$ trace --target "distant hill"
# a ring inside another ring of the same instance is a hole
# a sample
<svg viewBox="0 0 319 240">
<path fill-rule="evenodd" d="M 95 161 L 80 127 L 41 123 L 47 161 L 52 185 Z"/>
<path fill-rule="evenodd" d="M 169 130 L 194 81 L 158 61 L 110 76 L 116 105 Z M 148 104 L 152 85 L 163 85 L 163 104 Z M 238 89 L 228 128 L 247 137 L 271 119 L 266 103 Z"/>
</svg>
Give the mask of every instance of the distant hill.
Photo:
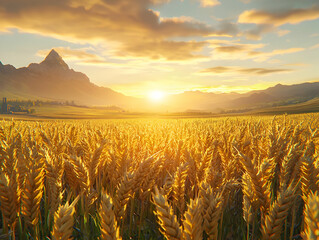
<svg viewBox="0 0 319 240">
<path fill-rule="evenodd" d="M 170 96 L 166 102 L 171 104 L 168 106 L 181 110 L 191 109 L 194 111 L 208 111 L 217 112 L 230 110 L 239 110 L 248 111 L 252 109 L 259 109 L 267 107 L 282 106 L 305 102 L 315 98 L 319 97 L 319 82 L 314 82 L 312 83 L 304 83 L 292 85 L 283 85 L 279 84 L 273 87 L 268 88 L 264 90 L 252 91 L 244 94 L 234 93 L 221 93 L 221 94 L 197 91 L 190 91 Z"/>
<path fill-rule="evenodd" d="M 257 108 L 269 106 L 274 105 L 272 106 L 289 105 L 304 102 L 319 97 L 319 82 L 315 82 L 311 83 L 307 82 L 299 84 L 291 85 L 287 85 L 277 84 L 276 86 L 268 88 L 264 90 L 254 91 L 244 94 L 240 97 L 235 99 L 232 101 L 227 103 L 226 106 L 232 108 L 254 107 Z"/>
<path fill-rule="evenodd" d="M 128 97 L 109 88 L 98 86 L 92 83 L 86 75 L 80 72 L 76 72 L 67 65 L 55 50 L 51 50 L 45 60 L 38 64 L 32 63 L 27 67 L 19 68 L 17 69 L 11 65 L 3 65 L 0 61 L 0 95 L 10 97 L 16 97 L 28 99 L 43 99 L 54 100 L 73 101 L 78 104 L 91 105 L 115 105 L 126 108 L 132 108 L 139 104 L 139 100 L 132 97 Z"/>
<path fill-rule="evenodd" d="M 226 106 L 233 107 L 233 108 L 240 107 L 251 107 L 261 105 L 272 102 L 277 100 L 277 98 L 271 95 L 264 92 L 258 92 L 250 94 L 247 96 L 245 96 L 237 98 L 233 100 L 226 104 Z"/>
<path fill-rule="evenodd" d="M 241 96 L 241 94 L 235 93 L 216 93 L 196 91 L 186 91 L 186 92 L 179 94 L 169 96 L 166 101 L 169 106 L 179 111 L 189 109 L 196 111 L 218 111 L 226 107 L 227 107 L 227 103 Z"/>
</svg>

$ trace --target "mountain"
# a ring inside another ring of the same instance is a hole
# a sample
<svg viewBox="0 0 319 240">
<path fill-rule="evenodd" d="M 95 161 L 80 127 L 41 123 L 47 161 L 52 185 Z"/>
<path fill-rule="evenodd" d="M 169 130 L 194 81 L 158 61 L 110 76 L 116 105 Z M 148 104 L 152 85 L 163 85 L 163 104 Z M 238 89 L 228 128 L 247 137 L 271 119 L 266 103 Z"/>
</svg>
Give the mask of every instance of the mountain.
<svg viewBox="0 0 319 240">
<path fill-rule="evenodd" d="M 312 82 L 300 83 L 302 84 L 287 85 L 277 84 L 276 86 L 268 88 L 264 90 L 252 91 L 244 94 L 234 93 L 223 93 L 219 94 L 199 91 L 189 91 L 179 94 L 169 96 L 166 101 L 167 105 L 165 107 L 169 110 L 175 109 L 179 111 L 188 109 L 195 110 L 218 112 L 230 110 L 247 111 L 254 109 L 262 109 L 266 107 L 283 106 L 296 104 L 305 102 L 319 97 L 319 82 Z"/>
<path fill-rule="evenodd" d="M 33 99 L 59 100 L 64 101 L 73 101 L 78 104 L 89 105 L 116 105 L 125 108 L 135 108 L 140 104 L 140 100 L 135 98 L 126 96 L 120 93 L 116 92 L 109 88 L 98 86 L 92 83 L 86 75 L 80 72 L 77 72 L 72 69 L 64 62 L 62 58 L 55 50 L 51 50 L 47 57 L 40 63 L 32 63 L 27 67 L 19 68 L 17 69 L 11 65 L 4 65 L 0 62 L 0 96 L 14 97 L 18 98 Z"/>
<path fill-rule="evenodd" d="M 193 111 L 209 111 L 214 112 L 229 111 L 237 111 L 267 108 L 301 103 L 319 97 L 319 82 L 306 83 L 291 85 L 285 85 L 279 84 L 264 90 L 252 91 L 244 94 L 234 93 L 216 93 L 196 91 L 187 91 L 183 93 L 166 96 L 163 102 L 157 103 L 151 103 L 150 101 L 126 96 L 109 88 L 98 86 L 92 83 L 86 75 L 69 68 L 62 58 L 55 50 L 52 50 L 41 63 L 31 63 L 28 67 L 16 68 L 11 65 L 3 65 L 0 60 L 0 97 L 47 100 L 73 101 L 77 104 L 89 106 L 95 105 L 106 106 L 116 106 L 125 109 L 144 111 L 169 111 L 169 112 L 190 110 Z"/>
<path fill-rule="evenodd" d="M 233 100 L 230 105 L 234 107 L 249 107 L 261 105 L 269 103 L 277 100 L 276 97 L 273 96 L 264 92 L 255 92 L 257 93 L 253 93 L 248 96 L 241 97 Z"/>
<path fill-rule="evenodd" d="M 319 82 L 313 82 L 311 83 L 308 82 L 299 84 L 291 85 L 287 85 L 277 84 L 276 86 L 268 88 L 269 89 L 264 90 L 264 92 L 273 96 L 280 100 L 282 100 L 292 98 L 307 99 L 311 99 L 319 96 Z"/>
<path fill-rule="evenodd" d="M 274 106 L 287 105 L 304 102 L 319 97 L 319 82 L 307 82 L 299 84 L 289 85 L 276 84 L 276 86 L 268 88 L 264 90 L 253 91 L 242 95 L 242 96 L 231 101 L 225 104 L 226 108 L 250 108 L 248 107 L 259 108 L 269 106 Z"/>
</svg>

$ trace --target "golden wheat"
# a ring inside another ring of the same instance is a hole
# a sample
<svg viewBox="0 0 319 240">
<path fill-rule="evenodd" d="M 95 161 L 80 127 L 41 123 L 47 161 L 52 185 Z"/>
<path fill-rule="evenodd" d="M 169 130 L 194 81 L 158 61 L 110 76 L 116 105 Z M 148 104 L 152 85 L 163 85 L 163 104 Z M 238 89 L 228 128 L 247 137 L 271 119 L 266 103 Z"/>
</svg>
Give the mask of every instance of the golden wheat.
<svg viewBox="0 0 319 240">
<path fill-rule="evenodd" d="M 215 240 L 234 239 L 292 239 L 301 236 L 305 239 L 318 239 L 319 141 L 319 114 L 306 114 L 271 117 L 237 117 L 205 119 L 161 119 L 90 121 L 0 121 L 0 208 L 2 217 L 0 222 L 3 236 L 21 239 L 122 239 L 211 239 Z M 70 199 L 76 200 L 70 205 Z"/>
</svg>

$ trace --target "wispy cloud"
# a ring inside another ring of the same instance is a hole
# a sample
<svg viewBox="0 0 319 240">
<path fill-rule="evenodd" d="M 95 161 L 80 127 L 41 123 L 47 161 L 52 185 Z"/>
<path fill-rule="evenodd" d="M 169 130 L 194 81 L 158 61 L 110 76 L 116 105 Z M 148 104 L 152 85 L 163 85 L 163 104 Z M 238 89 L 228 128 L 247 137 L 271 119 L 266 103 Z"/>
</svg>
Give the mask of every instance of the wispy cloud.
<svg viewBox="0 0 319 240">
<path fill-rule="evenodd" d="M 200 71 L 201 74 L 221 75 L 226 74 L 234 74 L 253 75 L 266 75 L 270 74 L 279 73 L 291 72 L 293 70 L 291 69 L 269 68 L 248 68 L 233 66 L 216 66 L 218 67 L 207 68 Z"/>
<path fill-rule="evenodd" d="M 314 49 L 319 48 L 319 43 L 315 45 L 310 48 L 310 49 Z"/>
<path fill-rule="evenodd" d="M 216 60 L 244 60 L 251 59 L 257 62 L 263 62 L 275 56 L 290 54 L 300 52 L 306 50 L 303 48 L 296 48 L 280 49 L 276 49 L 269 52 L 258 50 L 266 46 L 263 44 L 249 44 L 233 43 L 229 44 L 221 43 L 219 46 L 217 41 L 217 44 L 212 44 L 213 50 L 212 54 L 212 58 Z"/>
<path fill-rule="evenodd" d="M 315 5 L 313 7 L 307 8 L 290 9 L 282 11 L 276 11 L 272 12 L 263 10 L 256 10 L 256 9 L 244 11 L 239 17 L 238 20 L 239 23 L 244 23 L 265 24 L 269 25 L 280 26 L 286 24 L 297 24 L 304 21 L 314 20 L 319 18 L 319 7 Z"/>
<path fill-rule="evenodd" d="M 200 0 L 202 8 L 203 7 L 212 7 L 222 4 L 217 0 Z"/>
<path fill-rule="evenodd" d="M 288 30 L 278 30 L 277 32 L 278 36 L 280 36 L 281 37 L 286 35 L 290 33 L 292 31 Z"/>
<path fill-rule="evenodd" d="M 248 57 L 250 57 L 254 59 L 258 62 L 262 62 L 267 60 L 272 57 L 280 55 L 284 55 L 289 54 L 300 52 L 306 50 L 303 48 L 289 48 L 287 49 L 276 49 L 270 52 L 256 51 L 252 51 L 248 53 Z"/>
</svg>

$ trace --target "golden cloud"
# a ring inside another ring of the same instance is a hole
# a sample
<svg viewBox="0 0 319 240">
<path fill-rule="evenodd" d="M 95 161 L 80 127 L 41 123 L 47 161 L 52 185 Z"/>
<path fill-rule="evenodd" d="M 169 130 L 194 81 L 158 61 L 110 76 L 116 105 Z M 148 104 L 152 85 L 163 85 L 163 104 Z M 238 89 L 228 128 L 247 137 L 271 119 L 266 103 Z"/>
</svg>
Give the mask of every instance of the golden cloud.
<svg viewBox="0 0 319 240">
<path fill-rule="evenodd" d="M 201 74 L 224 75 L 222 74 L 234 74 L 253 75 L 266 75 L 270 74 L 279 73 L 291 72 L 293 70 L 289 69 L 285 69 L 269 68 L 245 68 L 234 66 L 216 66 L 218 67 L 207 68 L 200 71 Z"/>
<path fill-rule="evenodd" d="M 235 32 L 227 24 L 221 25 L 216 29 L 204 23 L 186 17 L 174 18 L 160 18 L 159 13 L 149 9 L 155 4 L 163 4 L 168 0 L 111 0 L 109 1 L 97 0 L 87 2 L 83 0 L 71 0 L 67 1 L 61 0 L 52 1 L 34 0 L 30 1 L 20 0 L 10 1 L 4 0 L 0 0 L 0 29 L 16 28 L 28 32 L 43 34 L 66 40 L 92 42 L 99 42 L 115 45 L 117 48 L 110 51 L 114 54 L 133 56 L 155 59 L 160 58 L 170 60 L 187 60 L 198 57 L 205 43 L 204 41 L 197 42 L 194 40 L 187 41 L 173 40 L 170 39 L 183 37 L 194 38 L 212 36 L 232 36 Z M 144 43 L 147 49 L 143 51 L 140 50 Z M 174 52 L 174 47 L 177 51 L 175 56 L 169 49 Z M 199 51 L 194 55 L 194 51 Z"/>
<path fill-rule="evenodd" d="M 251 29 L 244 32 L 245 37 L 249 40 L 261 40 L 262 36 L 262 34 L 264 34 L 275 31 L 276 28 L 273 25 L 269 24 L 260 24 Z"/>
<path fill-rule="evenodd" d="M 285 11 L 277 12 L 272 12 L 260 10 L 256 10 L 256 9 L 245 11 L 239 16 L 238 21 L 240 23 L 245 23 L 264 24 L 278 26 L 286 24 L 297 24 L 304 21 L 314 20 L 319 18 L 319 7 L 315 5 L 309 8 L 291 9 Z"/>
<path fill-rule="evenodd" d="M 255 61 L 260 62 L 262 62 L 267 60 L 270 58 L 275 56 L 288 54 L 300 52 L 306 50 L 303 48 L 291 48 L 287 49 L 277 49 L 270 52 L 254 51 L 249 52 L 248 55 L 250 57 L 255 59 Z"/>
<path fill-rule="evenodd" d="M 278 36 L 280 36 L 281 37 L 286 35 L 290 33 L 292 31 L 288 30 L 278 30 L 277 32 Z"/>
<path fill-rule="evenodd" d="M 317 44 L 313 46 L 309 49 L 314 49 L 319 48 L 319 44 Z"/>
<path fill-rule="evenodd" d="M 259 48 L 262 48 L 266 45 L 262 44 L 244 44 L 236 43 L 233 45 L 223 45 L 215 47 L 214 50 L 215 51 L 218 53 L 232 54 L 236 53 L 240 53 L 252 51 Z"/>
<path fill-rule="evenodd" d="M 251 59 L 257 62 L 263 62 L 275 56 L 296 53 L 305 50 L 304 48 L 296 48 L 282 49 L 278 49 L 268 52 L 257 50 L 264 47 L 264 44 L 249 44 L 231 43 L 229 44 L 225 43 L 221 43 L 218 47 L 218 42 L 210 45 L 213 47 L 212 58 L 215 60 L 244 60 Z"/>
<path fill-rule="evenodd" d="M 143 57 L 147 56 L 153 60 L 162 60 L 163 58 L 170 61 L 179 61 L 195 59 L 208 57 L 200 53 L 203 49 L 203 47 L 208 43 L 204 42 L 190 41 L 186 42 L 178 41 L 180 42 L 170 41 L 154 41 L 150 42 L 146 41 L 142 43 L 138 43 L 127 45 L 120 49 L 116 55 L 119 56 L 123 55 L 124 58 L 128 56 Z"/>
<path fill-rule="evenodd" d="M 200 0 L 202 8 L 203 7 L 212 7 L 222 4 L 217 0 Z"/>
</svg>

